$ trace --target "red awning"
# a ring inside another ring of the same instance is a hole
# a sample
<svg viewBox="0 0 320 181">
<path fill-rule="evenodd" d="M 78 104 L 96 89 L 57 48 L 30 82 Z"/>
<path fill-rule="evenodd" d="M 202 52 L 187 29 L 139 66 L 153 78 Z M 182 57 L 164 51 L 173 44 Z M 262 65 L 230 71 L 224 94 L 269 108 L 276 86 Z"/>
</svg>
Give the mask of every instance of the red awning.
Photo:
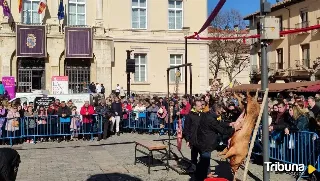
<svg viewBox="0 0 320 181">
<path fill-rule="evenodd" d="M 270 92 L 292 91 L 295 92 L 306 92 L 308 91 L 303 91 L 310 87 L 314 86 L 318 86 L 318 89 L 313 92 L 315 92 L 320 90 L 320 81 L 307 81 L 303 82 L 299 82 L 281 83 L 271 83 L 268 85 L 269 91 Z M 259 84 L 241 84 L 243 85 L 236 86 L 232 88 L 227 89 L 227 91 L 237 92 L 250 91 L 254 92 L 256 90 L 261 88 L 261 85 Z"/>
<path fill-rule="evenodd" d="M 302 92 L 320 92 L 320 84 L 314 84 L 316 85 L 312 85 L 305 88 L 301 88 L 297 91 Z"/>
</svg>

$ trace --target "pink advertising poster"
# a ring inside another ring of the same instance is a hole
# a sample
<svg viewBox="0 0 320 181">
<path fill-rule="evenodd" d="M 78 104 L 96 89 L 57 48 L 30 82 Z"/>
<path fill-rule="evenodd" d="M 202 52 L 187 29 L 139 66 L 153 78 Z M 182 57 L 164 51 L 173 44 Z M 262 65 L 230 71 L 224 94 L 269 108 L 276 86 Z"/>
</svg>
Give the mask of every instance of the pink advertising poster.
<svg viewBox="0 0 320 181">
<path fill-rule="evenodd" d="M 16 93 L 15 90 L 15 78 L 10 76 L 6 76 L 8 77 L 2 77 L 2 82 L 5 89 L 10 98 L 11 99 L 15 98 Z"/>
</svg>

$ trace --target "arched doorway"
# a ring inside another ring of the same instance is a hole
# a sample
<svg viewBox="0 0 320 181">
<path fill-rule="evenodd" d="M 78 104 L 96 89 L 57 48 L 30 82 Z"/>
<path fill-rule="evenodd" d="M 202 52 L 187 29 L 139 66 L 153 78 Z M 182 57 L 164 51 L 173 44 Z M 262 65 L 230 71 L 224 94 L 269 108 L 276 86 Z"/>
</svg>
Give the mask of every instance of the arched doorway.
<svg viewBox="0 0 320 181">
<path fill-rule="evenodd" d="M 85 82 L 88 86 L 90 82 L 90 67 L 91 63 L 90 59 L 65 59 L 65 76 L 68 76 L 69 80 L 69 89 L 71 93 L 83 93 L 87 91 L 83 85 L 84 85 Z"/>
<path fill-rule="evenodd" d="M 20 92 L 31 92 L 34 90 L 41 90 L 45 89 L 45 61 L 44 59 L 34 58 L 18 58 L 17 63 L 17 91 Z"/>
</svg>

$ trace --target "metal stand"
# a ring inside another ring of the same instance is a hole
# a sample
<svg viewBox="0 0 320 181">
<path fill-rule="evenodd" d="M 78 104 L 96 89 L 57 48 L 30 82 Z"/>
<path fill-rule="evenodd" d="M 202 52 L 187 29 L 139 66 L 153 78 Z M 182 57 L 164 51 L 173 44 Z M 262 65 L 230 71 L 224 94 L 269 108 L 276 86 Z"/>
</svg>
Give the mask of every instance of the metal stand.
<svg viewBox="0 0 320 181">
<path fill-rule="evenodd" d="M 186 36 L 185 38 L 185 64 L 188 64 L 188 55 L 187 57 L 188 51 L 188 44 L 187 46 L 188 40 Z M 185 66 L 185 74 L 184 72 L 185 76 L 185 95 L 187 95 L 187 88 L 188 82 L 187 84 L 188 78 L 187 74 L 188 68 L 189 67 Z M 193 82 L 190 82 L 190 88 L 192 83 Z M 191 87 L 190 90 L 191 92 Z"/>
<path fill-rule="evenodd" d="M 130 84 L 131 79 L 130 76 L 130 72 L 126 72 L 127 74 L 127 96 L 129 99 L 131 95 L 130 88 L 131 82 Z M 132 51 L 133 50 L 126 50 L 127 54 L 127 60 L 128 60 L 132 57 L 130 56 Z"/>
<path fill-rule="evenodd" d="M 192 88 L 192 65 L 191 63 L 187 63 L 182 65 L 174 66 L 167 68 L 167 93 L 168 99 L 170 96 L 170 70 L 178 69 L 182 67 L 189 67 L 190 77 L 190 92 L 193 93 L 191 92 Z M 179 160 L 179 158 L 176 154 L 172 152 L 171 147 L 171 133 L 172 131 L 171 124 L 168 124 L 168 138 L 169 136 L 168 143 L 168 154 L 167 156 L 169 160 Z M 179 172 L 176 169 L 170 166 L 168 166 L 172 169 L 177 172 Z M 170 115 L 170 110 L 169 108 L 167 114 Z M 187 83 L 187 82 L 188 81 L 184 82 Z M 173 158 L 172 156 L 173 154 Z"/>
<path fill-rule="evenodd" d="M 177 161 L 182 160 L 189 163 L 190 165 L 192 164 L 186 157 L 185 158 L 180 150 L 179 152 L 182 156 L 183 157 L 180 157 L 175 153 L 171 150 L 168 150 L 168 160 L 172 160 Z M 180 175 L 184 175 L 189 173 L 186 172 L 180 172 L 182 171 L 173 166 L 169 166 L 171 165 L 169 163 L 168 167 L 179 174 Z M 155 141 L 162 141 L 164 145 L 165 144 L 167 143 L 164 142 L 168 142 L 167 144 L 170 145 L 171 145 L 171 140 L 176 140 L 176 138 L 174 139 L 166 139 L 152 140 Z"/>
<path fill-rule="evenodd" d="M 264 163 L 269 162 L 269 134 L 268 113 L 268 103 L 266 100 L 264 107 L 262 118 L 263 127 L 262 131 L 263 137 L 262 135 L 263 149 L 263 161 Z M 267 51 L 267 42 L 263 40 L 261 40 L 261 87 L 262 91 L 266 91 L 268 87 L 268 72 Z M 270 179 L 270 174 L 267 170 L 267 166 L 265 163 L 263 166 L 263 180 L 265 181 L 269 181 Z M 266 15 L 264 7 L 266 3 L 266 0 L 260 0 L 260 16 L 263 17 Z M 264 25 L 263 25 L 260 20 L 260 35 L 263 33 Z"/>
</svg>

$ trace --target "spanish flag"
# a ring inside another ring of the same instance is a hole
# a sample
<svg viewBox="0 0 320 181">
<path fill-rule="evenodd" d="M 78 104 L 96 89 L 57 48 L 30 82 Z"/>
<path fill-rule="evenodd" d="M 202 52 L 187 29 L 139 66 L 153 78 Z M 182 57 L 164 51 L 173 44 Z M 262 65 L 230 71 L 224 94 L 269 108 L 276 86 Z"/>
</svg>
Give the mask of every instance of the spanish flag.
<svg viewBox="0 0 320 181">
<path fill-rule="evenodd" d="M 21 13 L 22 9 L 22 1 L 24 0 L 18 0 L 18 5 L 19 13 Z"/>
<path fill-rule="evenodd" d="M 38 14 L 42 14 L 46 8 L 47 4 L 46 0 L 40 0 L 39 4 L 38 13 Z"/>
</svg>

